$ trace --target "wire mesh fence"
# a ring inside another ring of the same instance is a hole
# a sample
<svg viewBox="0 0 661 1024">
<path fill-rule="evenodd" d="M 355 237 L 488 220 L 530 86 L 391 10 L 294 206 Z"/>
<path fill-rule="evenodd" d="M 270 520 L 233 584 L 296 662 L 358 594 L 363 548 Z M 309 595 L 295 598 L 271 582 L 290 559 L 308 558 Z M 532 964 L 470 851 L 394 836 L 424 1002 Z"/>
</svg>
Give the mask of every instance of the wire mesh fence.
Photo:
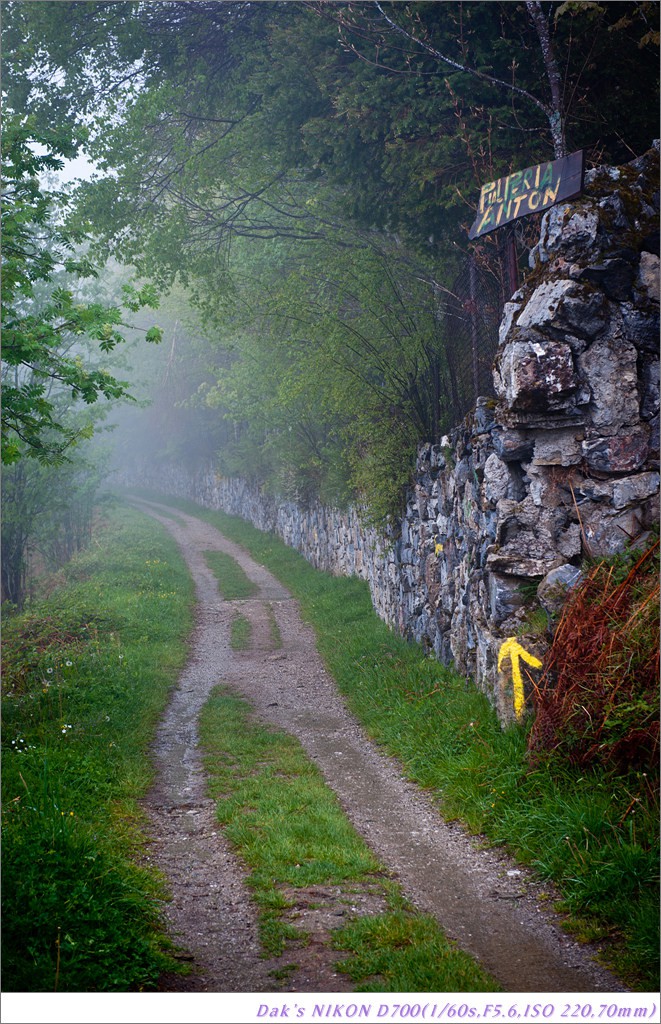
<svg viewBox="0 0 661 1024">
<path fill-rule="evenodd" d="M 445 326 L 445 371 L 441 399 L 444 420 L 448 428 L 458 425 L 475 406 L 478 396 L 494 396 L 492 366 L 498 344 L 498 333 L 503 304 L 502 286 L 494 275 L 479 267 L 473 257 L 468 257 L 443 302 L 442 315 Z"/>
</svg>

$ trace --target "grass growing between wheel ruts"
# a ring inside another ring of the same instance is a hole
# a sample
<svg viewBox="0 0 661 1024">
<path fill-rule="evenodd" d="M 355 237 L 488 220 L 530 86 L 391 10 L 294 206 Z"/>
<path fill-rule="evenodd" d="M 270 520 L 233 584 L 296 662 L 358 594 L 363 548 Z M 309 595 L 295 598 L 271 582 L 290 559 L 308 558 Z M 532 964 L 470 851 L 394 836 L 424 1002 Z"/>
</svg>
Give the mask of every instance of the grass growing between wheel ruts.
<svg viewBox="0 0 661 1024">
<path fill-rule="evenodd" d="M 252 642 L 253 630 L 251 620 L 239 613 L 234 616 L 231 624 L 230 643 L 233 650 L 240 651 L 245 651 L 250 649 Z M 267 617 L 269 628 L 271 647 L 273 651 L 280 650 L 284 644 L 272 605 L 266 603 L 264 607 Z"/>
<path fill-rule="evenodd" d="M 557 757 L 532 767 L 528 761 L 526 727 L 514 726 L 502 731 L 490 703 L 471 684 L 392 633 L 374 614 L 366 585 L 358 580 L 333 577 L 312 568 L 303 558 L 272 535 L 261 533 L 243 520 L 170 497 L 167 502 L 215 525 L 226 537 L 242 545 L 259 562 L 266 565 L 301 603 L 302 612 L 315 628 L 320 651 L 355 714 L 379 743 L 400 759 L 408 776 L 434 793 L 446 818 L 463 820 L 471 831 L 507 848 L 556 887 L 569 925 L 580 938 L 601 942 L 605 961 L 633 987 L 655 991 L 659 983 L 658 803 L 655 788 L 642 772 L 619 774 L 611 769 L 578 770 Z"/>
<path fill-rule="evenodd" d="M 230 555 L 220 551 L 205 551 L 204 556 L 208 566 L 217 578 L 220 592 L 224 600 L 230 601 L 247 599 L 256 595 L 259 590 L 257 584 L 250 580 L 241 567 Z"/>
<path fill-rule="evenodd" d="M 298 742 L 288 734 L 259 724 L 251 718 L 249 703 L 217 687 L 200 714 L 200 733 L 211 795 L 217 800 L 217 815 L 226 835 L 250 870 L 249 882 L 259 909 L 262 942 L 268 955 L 296 955 L 291 943 L 306 942 L 305 932 L 288 921 L 287 910 L 296 909 L 296 894 L 317 886 L 338 886 L 346 890 L 346 904 L 351 902 L 351 891 L 364 884 L 391 908 L 333 930 L 332 946 L 350 953 L 337 967 L 357 981 L 357 991 L 498 991 L 496 983 L 467 955 L 446 939 L 434 919 L 406 909 L 397 887 L 385 877 L 381 865 L 349 823 L 337 799 Z"/>
<path fill-rule="evenodd" d="M 283 646 L 283 641 L 279 626 L 276 617 L 275 612 L 272 605 L 269 604 L 265 606 L 269 624 L 271 643 L 274 650 L 280 650 Z"/>
<path fill-rule="evenodd" d="M 230 643 L 233 650 L 242 651 L 249 649 L 252 636 L 252 626 L 250 621 L 244 616 L 239 614 L 234 617 L 231 624 Z"/>
<path fill-rule="evenodd" d="M 3 987 L 5 991 L 48 992 L 138 991 L 155 988 L 160 973 L 174 965 L 159 924 L 158 911 L 164 895 L 161 878 L 145 864 L 138 802 L 153 780 L 148 747 L 172 686 L 185 659 L 192 620 L 193 584 L 174 542 L 159 525 L 136 511 L 114 510 L 96 531 L 92 547 L 63 568 L 63 583 L 47 598 L 5 621 L 3 633 L 3 819 Z"/>
</svg>

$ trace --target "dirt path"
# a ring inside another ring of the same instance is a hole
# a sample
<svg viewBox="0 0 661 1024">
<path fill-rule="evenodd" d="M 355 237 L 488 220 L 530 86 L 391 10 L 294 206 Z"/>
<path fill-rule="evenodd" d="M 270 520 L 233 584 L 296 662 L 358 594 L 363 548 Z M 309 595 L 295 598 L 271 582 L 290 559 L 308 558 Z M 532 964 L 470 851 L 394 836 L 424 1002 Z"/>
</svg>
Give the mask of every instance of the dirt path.
<svg viewBox="0 0 661 1024">
<path fill-rule="evenodd" d="M 138 501 L 134 503 L 162 523 L 177 540 L 196 582 L 198 608 L 190 660 L 164 718 L 153 749 L 159 778 L 146 804 L 153 826 L 152 856 L 170 880 L 173 898 L 165 913 L 174 940 L 188 951 L 198 971 L 190 980 L 173 979 L 171 989 L 225 992 L 296 991 L 319 992 L 351 991 L 350 981 L 334 970 L 335 955 L 325 943 L 329 929 L 346 914 L 378 911 L 369 892 L 349 894 L 331 888 L 300 896 L 292 919 L 311 932 L 314 940 L 280 962 L 261 958 L 255 915 L 242 872 L 215 822 L 212 802 L 207 798 L 197 745 L 197 716 L 213 685 L 223 682 L 248 699 L 261 719 L 296 736 L 338 796 L 353 825 L 396 878 L 413 904 L 436 917 L 448 936 L 479 960 L 509 992 L 624 992 L 622 984 L 592 961 L 589 948 L 572 943 L 537 897 L 541 889 L 524 870 L 495 851 L 483 850 L 460 827 L 444 823 L 428 795 L 403 779 L 398 765 L 370 742 L 344 704 L 317 653 L 311 628 L 301 622 L 296 603 L 271 574 L 207 523 L 164 506 Z M 218 549 L 233 556 L 259 588 L 259 598 L 241 602 L 241 611 L 254 625 L 251 651 L 235 654 L 228 643 L 234 606 L 222 600 L 201 552 Z M 273 609 L 284 642 L 281 651 L 272 651 L 267 606 Z M 293 960 L 300 966 L 282 982 L 272 973 Z"/>
</svg>

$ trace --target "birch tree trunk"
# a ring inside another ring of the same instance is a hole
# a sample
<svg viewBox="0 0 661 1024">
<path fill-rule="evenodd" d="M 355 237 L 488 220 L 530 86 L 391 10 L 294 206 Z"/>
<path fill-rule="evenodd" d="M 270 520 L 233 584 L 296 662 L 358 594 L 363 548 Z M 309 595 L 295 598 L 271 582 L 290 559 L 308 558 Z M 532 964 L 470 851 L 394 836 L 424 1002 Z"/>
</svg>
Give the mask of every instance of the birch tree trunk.
<svg viewBox="0 0 661 1024">
<path fill-rule="evenodd" d="M 527 0 L 526 7 L 538 36 L 551 95 L 551 103 L 546 109 L 553 141 L 554 151 L 556 159 L 567 155 L 564 128 L 564 119 L 562 109 L 562 89 L 561 76 L 555 56 L 546 21 L 540 0 Z"/>
</svg>

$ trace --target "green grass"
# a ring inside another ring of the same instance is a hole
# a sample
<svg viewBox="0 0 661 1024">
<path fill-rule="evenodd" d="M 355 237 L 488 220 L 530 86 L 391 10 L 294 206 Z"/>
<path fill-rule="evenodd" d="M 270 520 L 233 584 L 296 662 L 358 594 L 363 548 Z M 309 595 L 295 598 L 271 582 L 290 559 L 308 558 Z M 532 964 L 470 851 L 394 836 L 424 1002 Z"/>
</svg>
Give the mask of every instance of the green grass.
<svg viewBox="0 0 661 1024">
<path fill-rule="evenodd" d="M 273 536 L 261 532 L 242 520 L 177 498 L 159 499 L 213 524 L 228 538 L 242 545 L 256 561 L 267 566 L 300 602 L 304 617 L 315 627 L 320 651 L 355 714 L 378 743 L 400 759 L 408 777 L 432 791 L 446 818 L 463 820 L 471 831 L 506 847 L 559 890 L 568 925 L 584 936 L 603 940 L 604 958 L 631 986 L 653 991 L 659 986 L 658 887 L 658 805 L 647 776 L 634 772 L 623 776 L 607 770 L 576 771 L 554 757 L 533 769 L 526 758 L 526 727 L 515 725 L 503 731 L 487 699 L 468 682 L 395 635 L 374 614 L 366 585 L 355 579 L 338 578 L 316 571 L 299 555 Z"/>
<path fill-rule="evenodd" d="M 231 625 L 230 644 L 233 650 L 241 651 L 248 650 L 250 646 L 252 634 L 252 629 L 250 621 L 244 616 L 239 614 L 234 617 Z"/>
<path fill-rule="evenodd" d="M 204 556 L 208 566 L 217 578 L 221 595 L 227 601 L 247 599 L 256 595 L 259 589 L 256 583 L 250 580 L 241 567 L 232 557 L 223 552 L 217 551 L 205 551 Z"/>
<path fill-rule="evenodd" d="M 337 963 L 337 969 L 349 975 L 354 982 L 356 991 L 389 992 L 454 992 L 495 991 L 484 987 L 483 980 L 476 976 L 476 965 L 467 958 L 457 962 L 456 948 L 440 933 L 435 919 L 428 915 L 419 914 L 414 918 L 400 910 L 382 915 L 360 918 L 335 934 L 333 945 L 336 949 L 348 951 L 350 955 Z"/>
<path fill-rule="evenodd" d="M 3 633 L 3 848 L 3 988 L 7 991 L 132 991 L 154 989 L 161 971 L 174 965 L 157 916 L 164 893 L 162 881 L 142 856 L 142 817 L 137 803 L 153 781 L 148 747 L 170 691 L 184 662 L 192 619 L 193 584 L 174 543 L 161 528 L 136 511 L 113 511 L 89 551 L 73 560 L 64 570 L 64 582 L 47 598 L 5 622 Z"/>
<path fill-rule="evenodd" d="M 269 604 L 265 605 L 269 622 L 270 630 L 271 644 L 274 650 L 280 650 L 283 646 L 283 642 L 281 634 L 273 607 Z"/>
<path fill-rule="evenodd" d="M 333 945 L 350 953 L 339 967 L 357 981 L 357 990 L 397 992 L 406 991 L 498 991 L 494 982 L 473 960 L 446 939 L 434 919 L 402 908 L 403 899 L 363 840 L 354 832 L 337 799 L 295 738 L 252 720 L 248 703 L 217 687 L 202 711 L 199 728 L 212 797 L 216 797 L 218 819 L 250 872 L 249 881 L 259 910 L 262 942 L 267 953 L 279 956 L 307 938 L 287 917 L 287 911 L 296 906 L 296 894 L 313 886 L 341 886 L 348 895 L 362 884 L 380 892 L 390 910 L 350 924 L 334 933 Z"/>
</svg>

